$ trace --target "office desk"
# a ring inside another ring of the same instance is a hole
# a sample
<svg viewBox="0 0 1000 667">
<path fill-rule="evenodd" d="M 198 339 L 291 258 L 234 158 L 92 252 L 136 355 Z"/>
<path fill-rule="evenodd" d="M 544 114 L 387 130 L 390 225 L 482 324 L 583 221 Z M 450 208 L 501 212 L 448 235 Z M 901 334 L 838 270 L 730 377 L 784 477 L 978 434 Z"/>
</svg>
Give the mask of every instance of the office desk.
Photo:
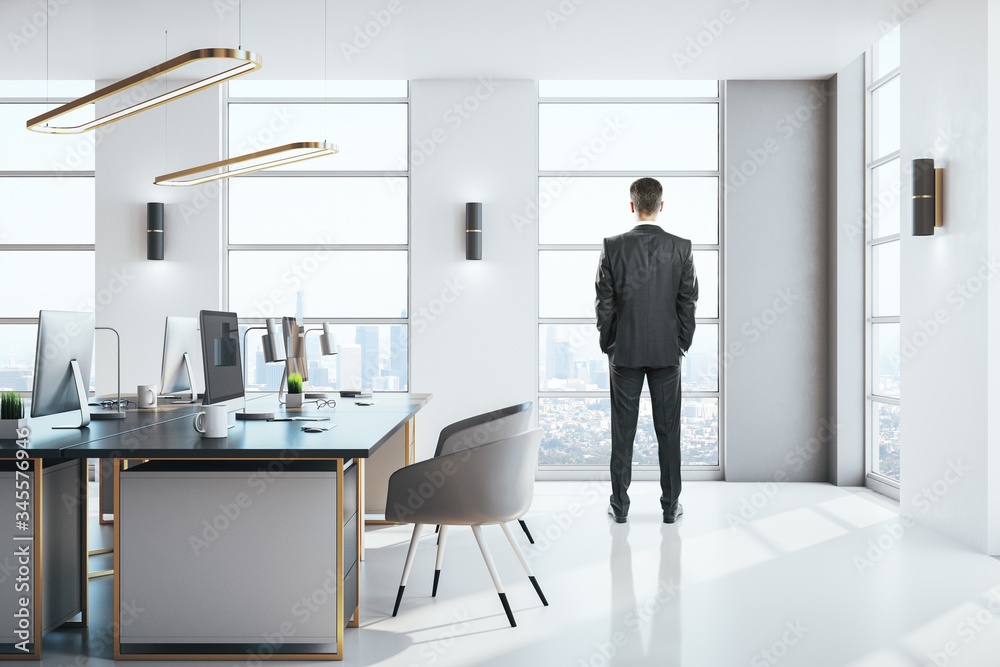
<svg viewBox="0 0 1000 667">
<path fill-rule="evenodd" d="M 111 458 L 115 480 L 115 658 L 160 659 L 342 659 L 344 626 L 358 626 L 359 566 L 362 551 L 363 511 L 364 462 L 401 441 L 411 461 L 414 416 L 431 395 L 376 395 L 376 406 L 357 407 L 352 399 L 335 398 L 338 408 L 283 409 L 273 396 L 254 400 L 252 410 L 276 410 L 278 416 L 329 416 L 336 427 L 322 433 L 303 433 L 299 422 L 236 422 L 226 439 L 204 439 L 192 429 L 189 415 L 143 428 L 125 448 L 117 437 L 96 438 L 59 450 L 63 459 Z M 124 459 L 141 459 L 147 462 L 124 469 Z"/>
<path fill-rule="evenodd" d="M 33 555 L 29 580 L 32 639 L 28 653 L 16 649 L 18 639 L 10 622 L 17 608 L 19 596 L 14 588 L 15 578 L 4 575 L 0 584 L 4 589 L 0 595 L 0 659 L 41 658 L 41 642 L 35 640 L 60 627 L 88 625 L 87 460 L 62 458 L 63 450 L 81 443 L 109 438 L 125 448 L 142 429 L 183 414 L 164 411 L 130 411 L 124 420 L 94 421 L 85 429 L 58 430 L 51 427 L 72 423 L 74 414 L 63 414 L 28 420 L 28 446 L 21 448 L 14 439 L 0 440 L 0 529 L 0 563 L 6 568 L 19 562 L 19 551 L 28 543 Z M 31 462 L 31 470 L 27 477 L 30 498 L 29 530 L 19 530 L 13 509 L 18 482 L 26 477 L 16 469 L 16 458 L 20 449 L 26 450 Z"/>
<path fill-rule="evenodd" d="M 149 433 L 148 429 L 171 420 L 190 418 L 190 414 L 200 408 L 196 405 L 163 405 L 154 409 L 128 409 L 123 420 L 92 421 L 87 428 L 62 430 L 51 427 L 69 424 L 78 416 L 63 414 L 29 419 L 27 446 L 22 448 L 14 439 L 0 439 L 0 567 L 0 659 L 41 658 L 41 642 L 34 640 L 60 627 L 88 625 L 87 459 L 63 457 L 63 451 L 81 444 L 104 441 L 113 446 L 100 469 L 112 474 L 111 461 L 137 449 Z M 10 566 L 18 564 L 19 552 L 26 542 L 30 542 L 31 560 L 29 608 L 33 632 L 28 653 L 16 649 L 17 637 L 11 624 L 20 597 L 14 589 L 15 578 L 7 575 Z M 16 458 L 23 448 L 27 452 L 32 469 L 26 474 L 31 504 L 27 509 L 30 530 L 19 530 L 14 512 L 15 491 L 26 473 L 17 474 Z M 113 513 L 112 484 L 104 484 L 101 489 L 106 503 L 105 514 Z"/>
</svg>

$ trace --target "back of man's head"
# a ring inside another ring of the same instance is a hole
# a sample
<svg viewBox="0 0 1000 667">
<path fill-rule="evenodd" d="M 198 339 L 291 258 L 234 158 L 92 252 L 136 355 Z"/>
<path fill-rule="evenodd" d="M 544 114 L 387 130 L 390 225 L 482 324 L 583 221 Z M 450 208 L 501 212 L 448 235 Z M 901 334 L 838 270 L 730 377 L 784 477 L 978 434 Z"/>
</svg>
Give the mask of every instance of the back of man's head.
<svg viewBox="0 0 1000 667">
<path fill-rule="evenodd" d="M 630 189 L 630 196 L 636 213 L 641 216 L 648 217 L 655 217 L 660 210 L 662 201 L 663 189 L 659 181 L 652 178 L 641 178 L 632 183 Z"/>
</svg>

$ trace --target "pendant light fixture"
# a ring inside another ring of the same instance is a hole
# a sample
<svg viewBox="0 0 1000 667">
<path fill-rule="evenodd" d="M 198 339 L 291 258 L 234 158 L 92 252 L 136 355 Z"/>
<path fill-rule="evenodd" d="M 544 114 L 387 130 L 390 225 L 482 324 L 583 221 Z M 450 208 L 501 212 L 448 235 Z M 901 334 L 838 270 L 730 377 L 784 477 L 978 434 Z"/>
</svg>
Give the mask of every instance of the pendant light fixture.
<svg viewBox="0 0 1000 667">
<path fill-rule="evenodd" d="M 194 50 L 176 57 L 40 115 L 27 121 L 27 129 L 37 132 L 53 134 L 74 134 L 88 131 L 208 88 L 259 69 L 262 65 L 262 57 L 250 51 L 222 48 L 207 48 Z M 229 60 L 239 62 L 236 66 L 177 89 L 75 126 L 60 126 L 48 125 L 49 121 L 106 98 L 144 83 L 190 64 L 205 60 Z"/>
<path fill-rule="evenodd" d="M 271 168 L 296 162 L 339 153 L 337 145 L 324 142 L 295 142 L 245 155 L 159 176 L 154 179 L 155 185 L 172 186 L 191 186 Z M 216 170 L 222 170 L 216 173 L 210 173 Z"/>
<path fill-rule="evenodd" d="M 311 159 L 339 153 L 339 146 L 326 141 L 301 141 L 270 148 L 240 156 L 154 177 L 154 184 L 165 186 L 192 186 Z M 327 45 L 326 24 L 327 6 L 324 0 L 324 82 L 326 78 L 326 65 Z M 240 27 L 242 24 L 242 2 L 240 2 Z M 242 41 L 240 33 L 240 45 Z"/>
</svg>

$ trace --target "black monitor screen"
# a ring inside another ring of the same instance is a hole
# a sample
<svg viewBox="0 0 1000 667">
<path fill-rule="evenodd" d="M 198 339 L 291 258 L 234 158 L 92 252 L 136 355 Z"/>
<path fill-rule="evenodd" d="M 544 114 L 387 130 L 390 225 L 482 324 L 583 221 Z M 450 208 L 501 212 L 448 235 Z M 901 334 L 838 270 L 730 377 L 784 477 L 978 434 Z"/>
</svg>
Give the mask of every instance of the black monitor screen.
<svg viewBox="0 0 1000 667">
<path fill-rule="evenodd" d="M 244 396 L 244 387 L 239 342 L 239 327 L 236 313 L 210 311 L 202 310 L 200 314 L 200 325 L 205 377 L 205 390 L 203 404 L 208 405 Z"/>
</svg>

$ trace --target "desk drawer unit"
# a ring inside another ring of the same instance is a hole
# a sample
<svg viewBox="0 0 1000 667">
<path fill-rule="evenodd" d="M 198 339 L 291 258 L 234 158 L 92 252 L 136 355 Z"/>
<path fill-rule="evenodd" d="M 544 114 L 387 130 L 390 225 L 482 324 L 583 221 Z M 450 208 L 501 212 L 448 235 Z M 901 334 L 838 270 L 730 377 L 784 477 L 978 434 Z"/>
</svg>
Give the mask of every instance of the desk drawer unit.
<svg viewBox="0 0 1000 667">
<path fill-rule="evenodd" d="M 26 656 L 16 645 L 21 640 L 14 632 L 21 598 L 27 597 L 31 628 L 41 637 L 83 613 L 86 607 L 86 504 L 84 494 L 84 462 L 49 460 L 43 462 L 40 495 L 35 471 L 27 471 L 28 491 L 32 501 L 27 506 L 29 531 L 18 529 L 15 504 L 18 479 L 13 460 L 0 461 L 0 620 L 0 657 Z M 19 572 L 25 546 L 30 553 L 30 581 L 25 581 Z M 28 643 L 29 655 L 40 656 L 40 648 L 33 641 Z M 35 603 L 40 591 L 41 615 L 39 620 Z M 30 585 L 29 592 L 17 592 L 25 584 Z M 30 536 L 32 541 L 14 540 Z"/>
<path fill-rule="evenodd" d="M 338 637 L 355 607 L 346 607 L 343 618 L 338 613 L 338 592 L 346 599 L 356 599 L 356 591 L 338 591 L 352 565 L 343 552 L 357 553 L 355 534 L 344 530 L 347 502 L 337 507 L 344 489 L 338 489 L 337 461 L 160 461 L 155 461 L 120 471 L 117 557 L 120 607 L 120 654 L 124 657 L 220 654 L 267 657 L 311 655 L 328 657 L 338 652 Z"/>
</svg>

